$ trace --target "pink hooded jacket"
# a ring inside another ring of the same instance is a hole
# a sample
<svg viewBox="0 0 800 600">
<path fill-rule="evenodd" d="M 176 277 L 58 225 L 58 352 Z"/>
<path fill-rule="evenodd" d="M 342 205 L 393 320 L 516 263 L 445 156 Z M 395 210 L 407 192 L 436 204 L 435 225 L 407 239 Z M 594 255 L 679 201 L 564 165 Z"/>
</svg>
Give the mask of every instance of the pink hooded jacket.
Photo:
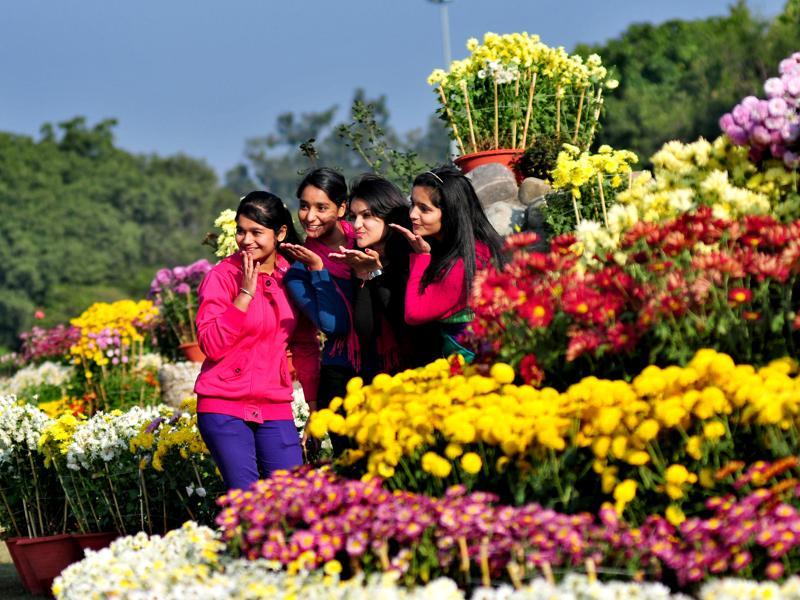
<svg viewBox="0 0 800 600">
<path fill-rule="evenodd" d="M 197 412 L 225 414 L 256 422 L 293 418 L 291 407 L 293 386 L 286 351 L 291 349 L 295 368 L 307 399 L 312 402 L 316 397 L 319 374 L 319 345 L 313 325 L 290 304 L 282 280 L 290 264 L 278 255 L 275 271 L 270 275 L 260 272 L 255 295 L 245 313 L 234 306 L 233 301 L 240 292 L 243 277 L 241 256 L 238 252 L 218 263 L 205 277 L 199 289 L 199 305 L 196 322 L 199 344 L 206 357 L 194 388 L 198 396 Z"/>
</svg>

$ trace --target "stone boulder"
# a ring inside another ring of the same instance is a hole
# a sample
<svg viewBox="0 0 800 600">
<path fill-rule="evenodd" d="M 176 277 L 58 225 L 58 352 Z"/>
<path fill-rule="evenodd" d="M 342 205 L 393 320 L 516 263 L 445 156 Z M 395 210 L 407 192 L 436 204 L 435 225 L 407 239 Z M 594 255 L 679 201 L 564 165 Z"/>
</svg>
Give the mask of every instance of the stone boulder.
<svg viewBox="0 0 800 600">
<path fill-rule="evenodd" d="M 166 363 L 162 365 L 158 372 L 158 377 L 161 388 L 162 401 L 170 406 L 179 407 L 184 399 L 196 397 L 193 391 L 194 384 L 200 372 L 202 363 L 196 362 L 178 362 L 174 363 Z"/>
<path fill-rule="evenodd" d="M 525 229 L 526 221 L 526 211 L 524 206 L 509 202 L 499 201 L 492 204 L 485 209 L 486 215 L 489 221 L 500 236 L 506 236 L 521 230 Z"/>
<path fill-rule="evenodd" d="M 523 205 L 528 206 L 535 202 L 552 191 L 551 186 L 543 180 L 532 177 L 528 177 L 523 180 L 519 188 L 518 197 L 518 202 Z"/>
<path fill-rule="evenodd" d="M 483 207 L 487 208 L 498 202 L 516 203 L 518 196 L 518 188 L 515 176 L 508 168 L 498 163 L 490 163 L 479 166 L 465 175 L 470 180 Z"/>
</svg>

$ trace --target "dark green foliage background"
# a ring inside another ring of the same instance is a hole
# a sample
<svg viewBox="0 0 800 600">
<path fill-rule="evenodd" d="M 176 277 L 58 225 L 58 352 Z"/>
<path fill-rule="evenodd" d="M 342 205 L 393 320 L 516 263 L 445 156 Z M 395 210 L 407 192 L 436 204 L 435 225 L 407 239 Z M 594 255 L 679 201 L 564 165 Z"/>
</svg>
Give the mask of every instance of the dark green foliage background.
<svg viewBox="0 0 800 600">
<path fill-rule="evenodd" d="M 215 173 L 204 162 L 184 156 L 167 157 L 133 155 L 114 146 L 113 134 L 114 120 L 107 120 L 90 127 L 80 116 L 57 126 L 44 125 L 40 139 L 0 132 L 0 320 L 0 346 L 14 348 L 18 332 L 31 328 L 35 309 L 45 310 L 43 326 L 68 321 L 94 302 L 144 297 L 156 269 L 186 263 L 211 254 L 200 243 L 220 209 L 235 205 L 235 194 L 218 186 Z"/>
</svg>

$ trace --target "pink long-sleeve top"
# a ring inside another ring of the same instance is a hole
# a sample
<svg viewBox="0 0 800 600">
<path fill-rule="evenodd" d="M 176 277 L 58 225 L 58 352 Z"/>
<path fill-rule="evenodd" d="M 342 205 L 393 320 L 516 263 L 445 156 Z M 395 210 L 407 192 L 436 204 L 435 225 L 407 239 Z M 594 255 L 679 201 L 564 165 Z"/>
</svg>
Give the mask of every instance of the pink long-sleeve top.
<svg viewBox="0 0 800 600">
<path fill-rule="evenodd" d="M 447 318 L 467 307 L 468 302 L 463 259 L 458 259 L 447 274 L 442 279 L 432 282 L 420 293 L 420 282 L 426 269 L 430 264 L 432 256 L 428 253 L 412 253 L 410 257 L 410 273 L 405 295 L 405 321 L 412 326 Z M 479 268 L 488 264 L 491 254 L 487 245 L 480 241 L 476 242 L 476 262 Z"/>
<path fill-rule="evenodd" d="M 226 414 L 254 422 L 293 419 L 291 406 L 293 387 L 287 356 L 287 348 L 292 351 L 293 363 L 307 399 L 315 400 L 319 376 L 319 345 L 313 325 L 290 304 L 282 280 L 290 264 L 279 255 L 273 274 L 259 273 L 255 295 L 244 312 L 232 304 L 242 285 L 243 276 L 241 256 L 238 252 L 218 263 L 205 277 L 199 289 L 199 305 L 196 322 L 199 344 L 206 357 L 194 388 L 198 398 L 197 412 Z"/>
</svg>

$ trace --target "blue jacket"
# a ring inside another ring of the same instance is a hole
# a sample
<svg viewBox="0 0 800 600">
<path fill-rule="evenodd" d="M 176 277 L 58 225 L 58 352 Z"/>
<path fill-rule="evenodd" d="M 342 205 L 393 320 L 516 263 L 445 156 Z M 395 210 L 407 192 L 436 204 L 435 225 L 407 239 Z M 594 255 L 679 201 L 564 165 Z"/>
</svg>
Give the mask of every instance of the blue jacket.
<svg viewBox="0 0 800 600">
<path fill-rule="evenodd" d="M 286 289 L 292 301 L 314 324 L 327 337 L 322 352 L 321 365 L 351 366 L 346 347 L 346 339 L 352 325 L 342 294 L 352 306 L 354 294 L 353 279 L 333 277 L 328 270 L 310 271 L 300 262 L 295 262 L 286 273 L 283 280 Z"/>
</svg>

